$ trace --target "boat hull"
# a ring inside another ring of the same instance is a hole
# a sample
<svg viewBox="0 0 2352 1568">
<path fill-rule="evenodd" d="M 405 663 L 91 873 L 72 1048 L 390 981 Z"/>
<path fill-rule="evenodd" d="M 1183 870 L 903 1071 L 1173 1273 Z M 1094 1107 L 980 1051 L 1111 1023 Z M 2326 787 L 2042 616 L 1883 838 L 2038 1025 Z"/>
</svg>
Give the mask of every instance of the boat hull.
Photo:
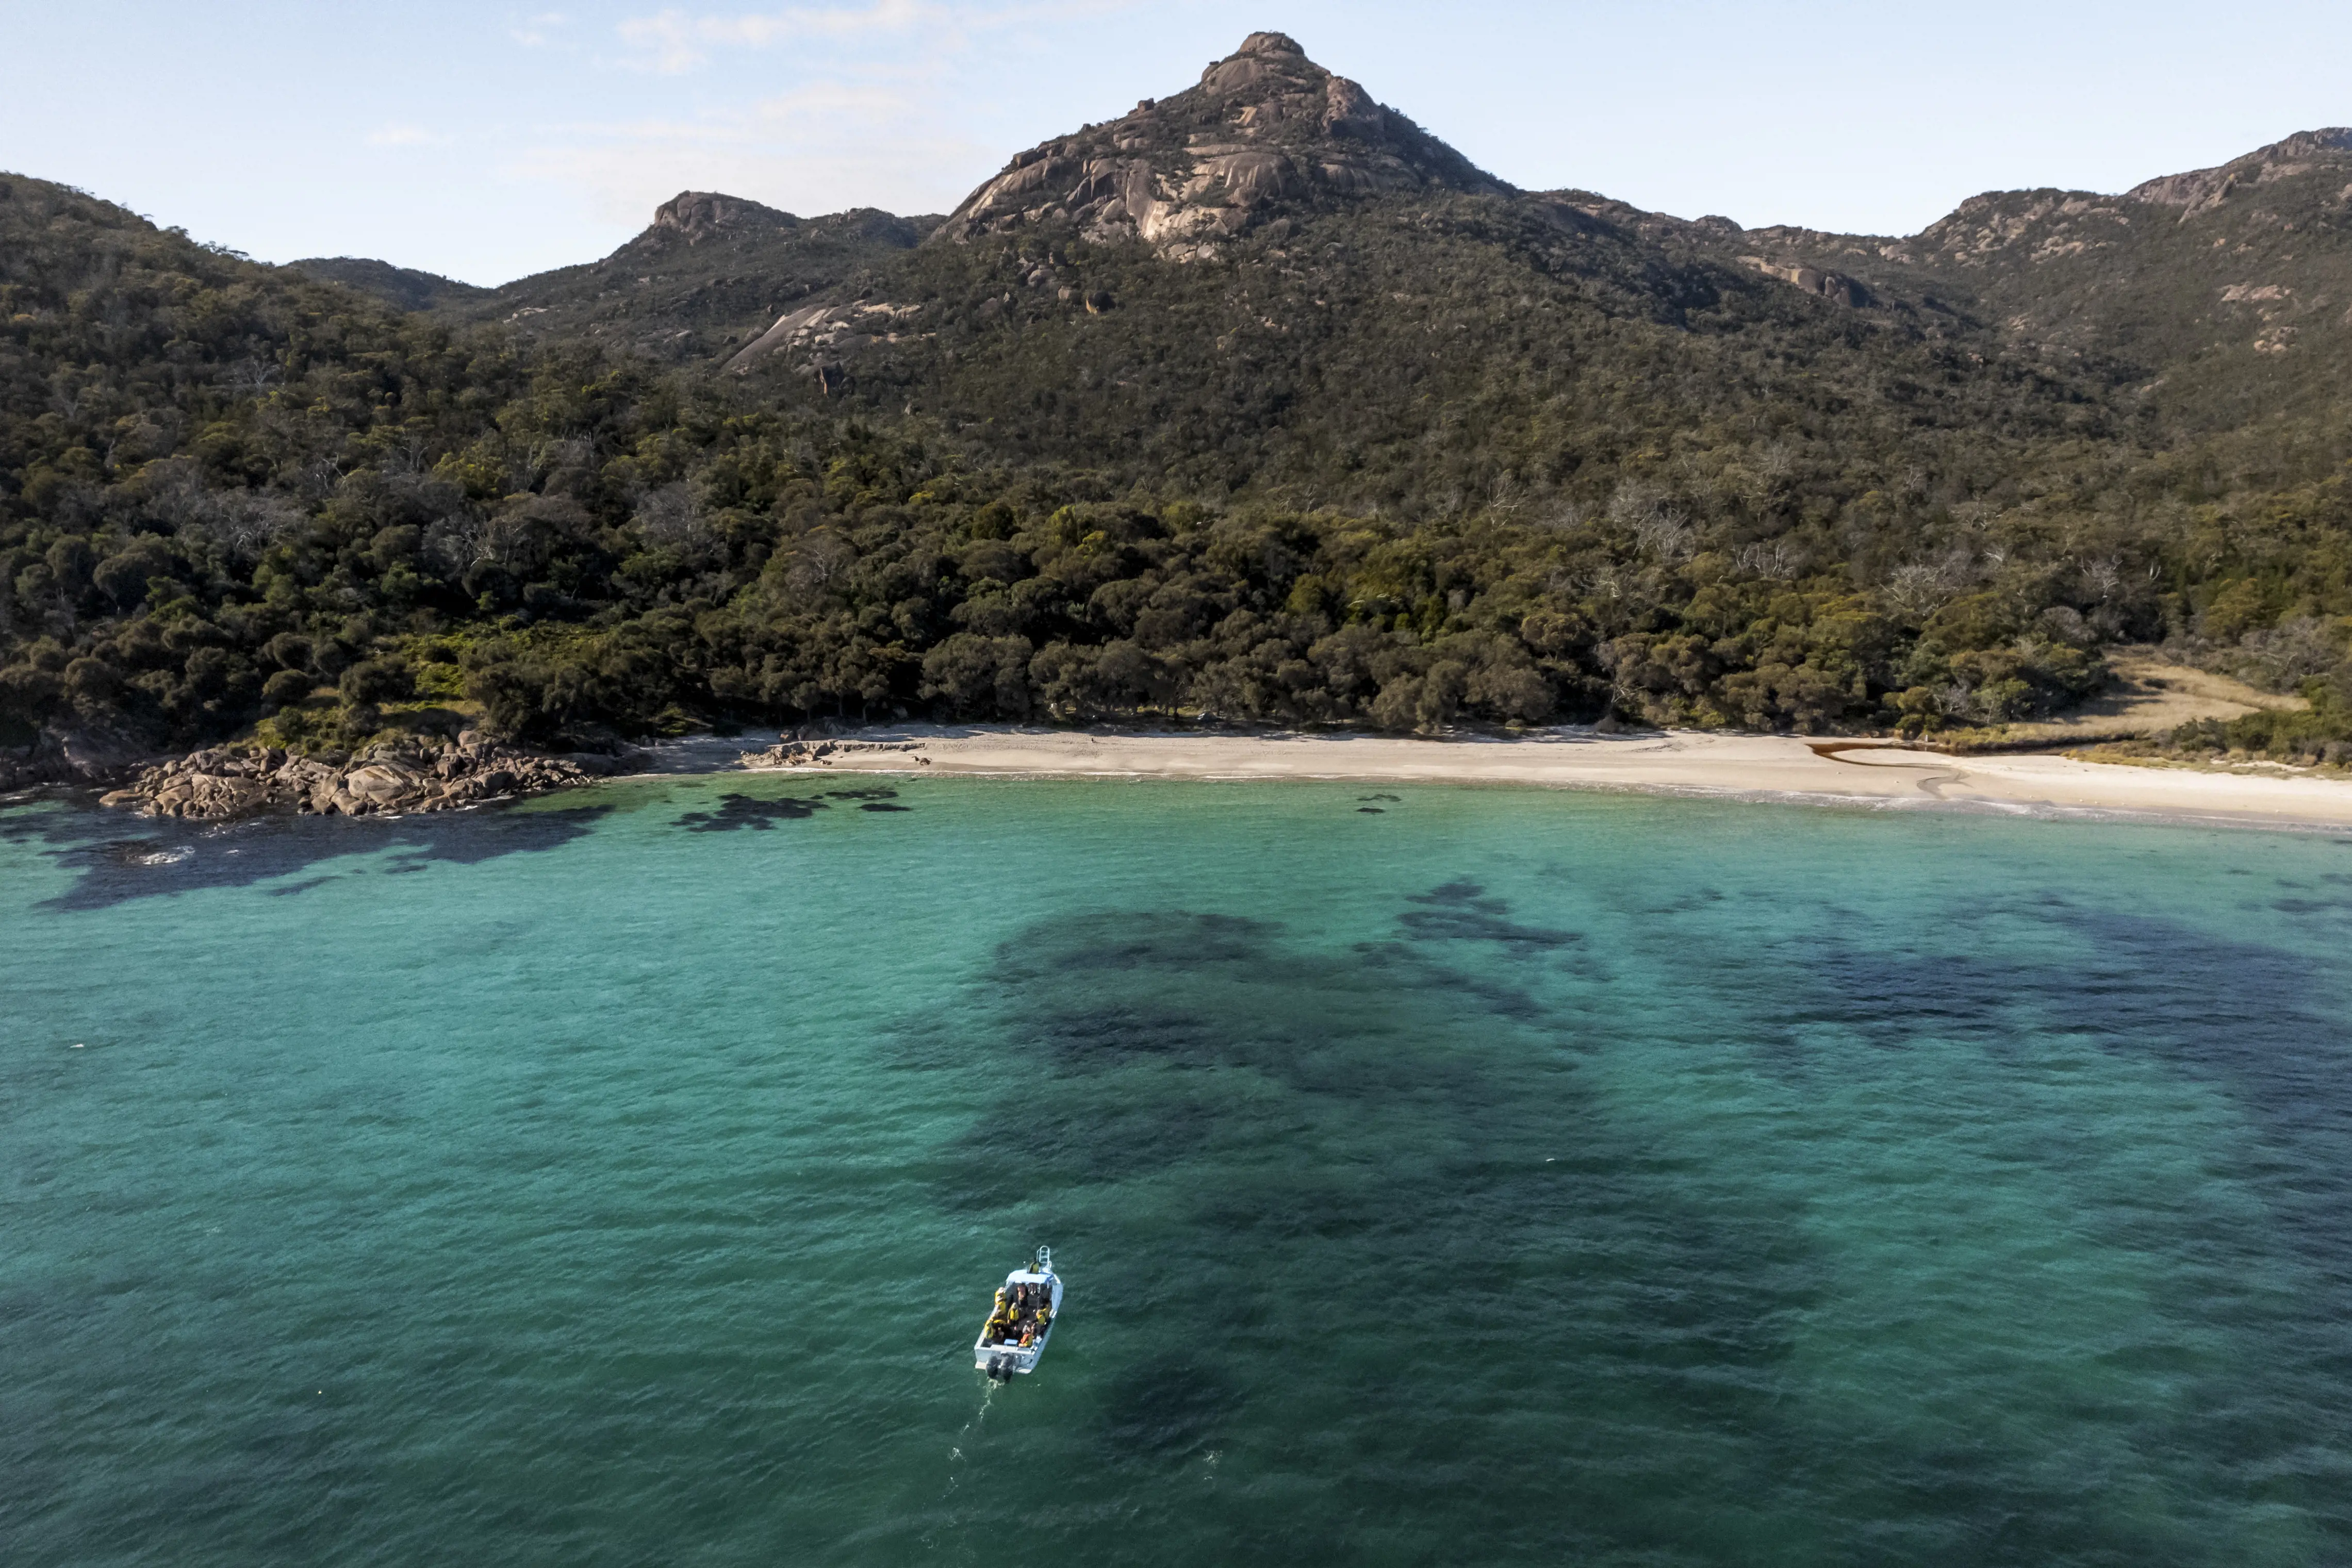
<svg viewBox="0 0 2352 1568">
<path fill-rule="evenodd" d="M 992 1342 L 985 1330 L 974 1343 L 975 1367 L 995 1377 L 1006 1378 L 1033 1372 L 1059 1324 L 1064 1291 L 1059 1276 L 1019 1270 L 1008 1276 L 1004 1287 L 1009 1295 L 1020 1284 L 1047 1290 L 1053 1313 L 1043 1333 L 1027 1346 Z"/>
</svg>

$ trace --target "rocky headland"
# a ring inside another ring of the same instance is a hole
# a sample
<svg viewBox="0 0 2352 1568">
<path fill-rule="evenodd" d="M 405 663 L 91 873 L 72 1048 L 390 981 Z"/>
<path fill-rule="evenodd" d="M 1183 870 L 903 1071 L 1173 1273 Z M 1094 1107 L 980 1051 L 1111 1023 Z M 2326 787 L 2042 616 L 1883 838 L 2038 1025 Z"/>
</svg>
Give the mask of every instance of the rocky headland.
<svg viewBox="0 0 2352 1568">
<path fill-rule="evenodd" d="M 222 747 L 147 767 L 131 783 L 104 796 L 102 803 L 151 815 L 203 820 L 223 820 L 275 811 L 354 817 L 446 810 L 583 785 L 625 769 L 624 758 L 596 754 L 546 755 L 505 744 L 468 730 L 453 741 L 424 737 L 378 744 L 349 756 L 301 756 L 273 748 Z"/>
</svg>

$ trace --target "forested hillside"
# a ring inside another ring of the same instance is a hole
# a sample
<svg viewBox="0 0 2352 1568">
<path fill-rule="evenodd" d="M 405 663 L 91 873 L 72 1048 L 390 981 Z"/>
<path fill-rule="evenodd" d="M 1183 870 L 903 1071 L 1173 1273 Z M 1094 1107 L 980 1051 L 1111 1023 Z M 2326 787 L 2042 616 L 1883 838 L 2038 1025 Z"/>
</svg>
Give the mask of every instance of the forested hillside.
<svg viewBox="0 0 2352 1568">
<path fill-rule="evenodd" d="M 2099 688 L 2103 643 L 2155 640 L 2277 687 L 2310 681 L 2317 706 L 2240 737 L 2292 756 L 2350 736 L 2337 686 L 2351 601 L 2344 340 L 2352 282 L 2312 168 L 2228 187 L 2296 200 L 2278 259 L 2295 318 L 2245 330 L 2225 298 L 2186 325 L 2157 285 L 2220 247 L 2085 248 L 2106 284 L 1954 241 L 1949 221 L 1894 255 L 1832 237 L 1654 218 L 1586 194 L 1514 193 L 1279 38 L 1263 34 L 1193 89 L 1021 158 L 945 221 L 857 213 L 818 221 L 691 192 L 608 261 L 483 292 L 347 262 L 274 269 L 203 247 L 93 197 L 19 175 L 0 181 L 0 743 L 37 758 L 80 733 L 162 747 L 243 734 L 319 749 L 479 720 L 547 744 L 810 717 L 1172 716 L 1423 728 L 1599 717 L 1819 731 L 1966 728 L 2049 711 Z"/>
<path fill-rule="evenodd" d="M 789 305 L 835 287 L 862 291 L 877 272 L 913 247 L 937 219 L 907 219 L 867 208 L 809 220 L 732 196 L 687 191 L 656 209 L 646 231 L 604 259 L 431 302 L 450 325 L 502 324 L 524 345 L 585 340 L 661 362 L 706 365 L 758 335 Z"/>
<path fill-rule="evenodd" d="M 2014 343 L 2032 345 L 2052 357 L 2103 363 L 2136 384 L 2136 395 L 2168 432 L 2200 435 L 2341 402 L 2352 389 L 2352 129 L 2300 133 L 2217 168 L 2152 180 L 2120 196 L 2042 189 L 1977 196 L 1916 237 L 1892 239 L 1767 229 L 1742 236 L 1758 253 L 1841 267 L 1887 288 L 1941 287 L 1973 302 Z"/>
</svg>

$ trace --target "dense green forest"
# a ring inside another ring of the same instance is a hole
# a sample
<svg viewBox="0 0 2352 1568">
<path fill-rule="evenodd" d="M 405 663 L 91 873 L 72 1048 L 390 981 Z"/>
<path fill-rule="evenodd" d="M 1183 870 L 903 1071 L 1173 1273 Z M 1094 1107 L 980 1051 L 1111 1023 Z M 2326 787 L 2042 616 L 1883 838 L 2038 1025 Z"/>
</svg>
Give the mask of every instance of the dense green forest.
<svg viewBox="0 0 2352 1568">
<path fill-rule="evenodd" d="M 1241 235 L 1215 263 L 1175 267 L 1142 244 L 1045 220 L 953 244 L 834 249 L 855 343 L 723 370 L 588 326 L 560 335 L 472 315 L 402 310 L 350 287 L 202 246 L 80 192 L 0 176 L 0 744 L 22 749 L 80 726 L 182 746 L 253 731 L 294 747 L 350 747 L 384 730 L 481 723 L 549 745 L 825 716 L 1058 719 L 1144 716 L 1423 730 L 1601 718 L 1821 732 L 1967 730 L 2053 711 L 2101 688 L 2105 644 L 2149 641 L 2315 702 L 2182 741 L 2308 756 L 2352 737 L 2344 646 L 2352 625 L 2352 412 L 2330 392 L 2192 429 L 2134 390 L 2146 366 L 2006 342 L 1961 294 L 1882 277 L 1871 310 L 1827 301 L 1710 254 L 1480 193 L 1326 205 Z"/>
</svg>

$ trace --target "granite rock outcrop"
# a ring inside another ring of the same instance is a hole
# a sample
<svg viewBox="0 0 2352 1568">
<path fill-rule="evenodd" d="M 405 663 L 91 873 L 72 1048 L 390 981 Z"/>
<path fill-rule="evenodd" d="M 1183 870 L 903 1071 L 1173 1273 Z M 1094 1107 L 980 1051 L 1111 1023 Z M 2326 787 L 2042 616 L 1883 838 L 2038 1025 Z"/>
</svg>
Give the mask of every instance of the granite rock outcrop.
<svg viewBox="0 0 2352 1568">
<path fill-rule="evenodd" d="M 259 747 L 215 747 L 148 768 L 131 785 L 104 796 L 103 803 L 152 815 L 199 820 L 228 820 L 273 810 L 356 817 L 450 810 L 583 785 L 624 768 L 625 760 L 595 754 L 546 755 L 508 746 L 469 730 L 452 741 L 421 737 L 379 744 L 347 758 L 308 757 Z"/>
<path fill-rule="evenodd" d="M 2142 183 L 2125 193 L 2129 199 L 2180 209 L 2180 221 L 2185 223 L 2221 204 L 2240 190 L 2265 186 L 2311 172 L 2315 168 L 2340 167 L 2352 158 L 2352 128 L 2334 127 L 2299 132 L 2216 167 L 2163 176 Z"/>
<path fill-rule="evenodd" d="M 647 228 L 632 244 L 637 249 L 655 248 L 667 240 L 680 240 L 690 246 L 729 232 L 800 228 L 803 222 L 796 216 L 744 198 L 716 193 L 686 191 L 657 207 Z"/>
<path fill-rule="evenodd" d="M 920 742 L 880 742 L 827 739 L 787 739 L 763 749 L 739 754 L 739 766 L 755 770 L 830 766 L 835 758 L 862 754 L 885 753 L 914 753 L 919 751 Z M 916 755 L 910 759 L 919 766 L 929 766 L 929 759 Z"/>
<path fill-rule="evenodd" d="M 1253 33 L 1233 56 L 1209 65 L 1196 87 L 1166 99 L 1145 99 L 1125 117 L 1028 150 L 970 195 L 926 242 L 958 241 L 1066 218 L 1096 241 L 1139 237 L 1170 261 L 1208 259 L 1228 239 L 1288 205 L 1318 206 L 1355 195 L 1433 189 L 1497 193 L 1510 189 L 1401 114 L 1376 102 L 1360 85 L 1318 66 L 1286 34 Z"/>
</svg>

